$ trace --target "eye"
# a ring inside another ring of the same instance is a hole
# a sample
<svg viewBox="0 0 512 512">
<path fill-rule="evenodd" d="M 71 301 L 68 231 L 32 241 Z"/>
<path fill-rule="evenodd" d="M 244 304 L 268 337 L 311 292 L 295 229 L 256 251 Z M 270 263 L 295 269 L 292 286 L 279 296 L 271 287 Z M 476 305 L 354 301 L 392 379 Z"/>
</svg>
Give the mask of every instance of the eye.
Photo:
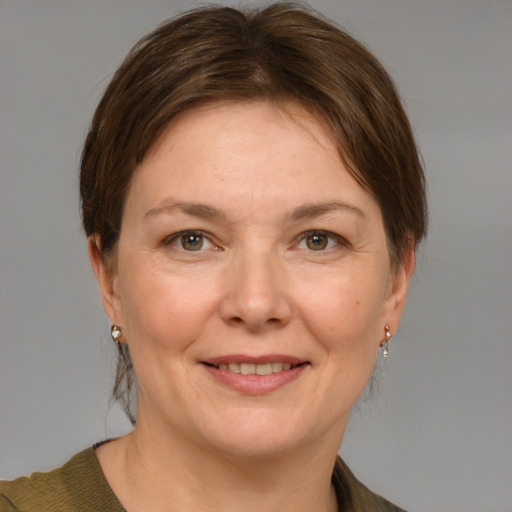
<svg viewBox="0 0 512 512">
<path fill-rule="evenodd" d="M 343 244 L 343 239 L 338 235 L 323 231 L 311 231 L 303 234 L 298 247 L 302 249 L 307 249 L 313 251 L 323 251 Z"/>
<path fill-rule="evenodd" d="M 305 241 L 308 249 L 313 250 L 324 250 L 327 246 L 329 241 L 328 237 L 324 234 L 312 234 L 305 237 Z"/>
<path fill-rule="evenodd" d="M 199 234 L 189 234 L 181 236 L 180 241 L 182 248 L 188 251 L 196 251 L 200 250 L 203 246 L 204 242 L 203 236 Z"/>
<path fill-rule="evenodd" d="M 191 252 L 201 251 L 202 250 L 215 248 L 214 244 L 202 232 L 192 231 L 182 231 L 174 234 L 165 239 L 164 245 L 171 246 L 184 251 Z"/>
</svg>

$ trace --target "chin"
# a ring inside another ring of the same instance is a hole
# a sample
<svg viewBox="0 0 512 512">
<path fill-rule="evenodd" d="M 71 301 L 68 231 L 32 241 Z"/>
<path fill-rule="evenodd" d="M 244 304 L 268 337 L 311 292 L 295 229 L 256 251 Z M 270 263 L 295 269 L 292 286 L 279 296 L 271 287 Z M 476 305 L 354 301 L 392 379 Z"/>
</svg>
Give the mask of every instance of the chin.
<svg viewBox="0 0 512 512">
<path fill-rule="evenodd" d="M 225 457 L 229 458 L 257 460 L 266 460 L 281 456 L 299 448 L 301 443 L 289 438 L 280 435 L 276 435 L 276 432 L 263 434 L 249 433 L 236 433 L 226 438 L 211 439 L 211 444 L 217 448 L 217 452 L 222 453 Z"/>
<path fill-rule="evenodd" d="M 229 420 L 228 415 L 222 417 L 224 421 L 211 425 L 211 429 L 203 433 L 203 439 L 207 444 L 228 456 L 258 459 L 280 456 L 307 445 L 313 439 L 321 433 L 315 431 L 317 426 L 308 424 L 304 420 L 300 421 L 287 415 L 280 414 L 276 416 L 275 410 L 265 411 L 258 409 L 238 414 L 236 419 Z"/>
</svg>

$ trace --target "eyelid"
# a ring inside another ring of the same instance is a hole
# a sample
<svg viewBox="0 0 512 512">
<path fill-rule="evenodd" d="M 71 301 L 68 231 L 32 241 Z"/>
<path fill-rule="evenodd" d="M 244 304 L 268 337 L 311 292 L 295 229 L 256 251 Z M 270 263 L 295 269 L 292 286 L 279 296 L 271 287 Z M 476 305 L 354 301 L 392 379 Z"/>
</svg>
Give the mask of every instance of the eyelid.
<svg viewBox="0 0 512 512">
<path fill-rule="evenodd" d="M 220 246 L 212 241 L 213 236 L 209 233 L 202 230 L 194 229 L 186 229 L 171 234 L 164 238 L 161 244 L 166 247 L 173 246 L 173 243 L 180 239 L 182 237 L 188 235 L 196 235 L 200 236 L 210 244 L 211 244 L 213 249 L 220 249 Z M 184 252 L 189 252 L 193 253 L 195 251 L 186 251 L 185 249 L 175 246 L 175 248 Z M 211 248 L 202 249 L 196 252 L 203 252 Z"/>
<path fill-rule="evenodd" d="M 305 240 L 308 236 L 317 235 L 323 235 L 336 242 L 337 246 L 348 246 L 350 245 L 346 238 L 336 233 L 327 230 L 317 229 L 313 229 L 302 233 L 297 237 L 298 241 L 298 245 Z M 332 248 L 322 250 L 317 252 L 323 252 Z"/>
<path fill-rule="evenodd" d="M 212 239 L 214 238 L 211 233 L 198 229 L 184 229 L 167 236 L 163 239 L 162 244 L 164 246 L 173 246 L 173 243 L 180 239 L 182 237 L 188 235 L 198 235 L 202 237 L 210 244 L 214 250 L 220 250 L 221 248 L 218 243 L 215 243 Z M 323 235 L 336 242 L 336 246 L 350 246 L 350 244 L 345 237 L 331 231 L 319 229 L 313 229 L 301 233 L 296 238 L 297 242 L 296 245 L 298 245 L 304 241 L 308 236 L 317 235 Z M 187 251 L 183 248 L 175 247 L 179 250 L 186 252 L 195 252 L 193 251 Z M 331 247 L 317 252 L 323 252 L 330 249 L 334 249 Z M 197 251 L 198 253 L 212 248 L 208 248 Z"/>
</svg>

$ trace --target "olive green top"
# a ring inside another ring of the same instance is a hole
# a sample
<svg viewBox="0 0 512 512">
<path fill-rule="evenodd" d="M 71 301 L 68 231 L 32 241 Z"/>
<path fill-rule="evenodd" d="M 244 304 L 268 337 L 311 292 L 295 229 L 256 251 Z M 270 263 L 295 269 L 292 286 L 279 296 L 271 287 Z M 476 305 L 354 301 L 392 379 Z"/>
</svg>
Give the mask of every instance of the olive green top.
<svg viewBox="0 0 512 512">
<path fill-rule="evenodd" d="M 77 454 L 63 466 L 47 473 L 34 473 L 29 477 L 21 477 L 15 480 L 0 482 L 0 512 L 126 512 L 110 487 L 102 471 L 94 449 L 91 447 Z M 340 512 L 405 512 L 386 500 L 370 491 L 357 480 L 339 456 L 334 469 L 332 480 L 336 491 Z"/>
</svg>

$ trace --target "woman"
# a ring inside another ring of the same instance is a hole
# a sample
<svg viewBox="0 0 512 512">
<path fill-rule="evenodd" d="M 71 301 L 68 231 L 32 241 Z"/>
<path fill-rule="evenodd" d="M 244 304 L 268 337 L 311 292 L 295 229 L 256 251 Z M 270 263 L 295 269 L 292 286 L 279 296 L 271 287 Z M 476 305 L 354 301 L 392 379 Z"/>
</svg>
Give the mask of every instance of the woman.
<svg viewBox="0 0 512 512">
<path fill-rule="evenodd" d="M 288 4 L 279 4 L 246 13 L 220 6 L 193 11 L 163 25 L 136 45 L 111 81 L 97 109 L 83 151 L 81 167 L 82 212 L 91 261 L 120 358 L 114 393 L 135 425 L 132 434 L 86 449 L 56 471 L 0 484 L 0 510 L 326 510 L 400 510 L 359 483 L 337 455 L 351 408 L 369 379 L 379 351 L 387 358 L 389 340 L 397 330 L 414 266 L 414 249 L 425 233 L 424 178 L 411 130 L 392 82 L 375 58 L 355 40 L 304 8 Z"/>
</svg>

